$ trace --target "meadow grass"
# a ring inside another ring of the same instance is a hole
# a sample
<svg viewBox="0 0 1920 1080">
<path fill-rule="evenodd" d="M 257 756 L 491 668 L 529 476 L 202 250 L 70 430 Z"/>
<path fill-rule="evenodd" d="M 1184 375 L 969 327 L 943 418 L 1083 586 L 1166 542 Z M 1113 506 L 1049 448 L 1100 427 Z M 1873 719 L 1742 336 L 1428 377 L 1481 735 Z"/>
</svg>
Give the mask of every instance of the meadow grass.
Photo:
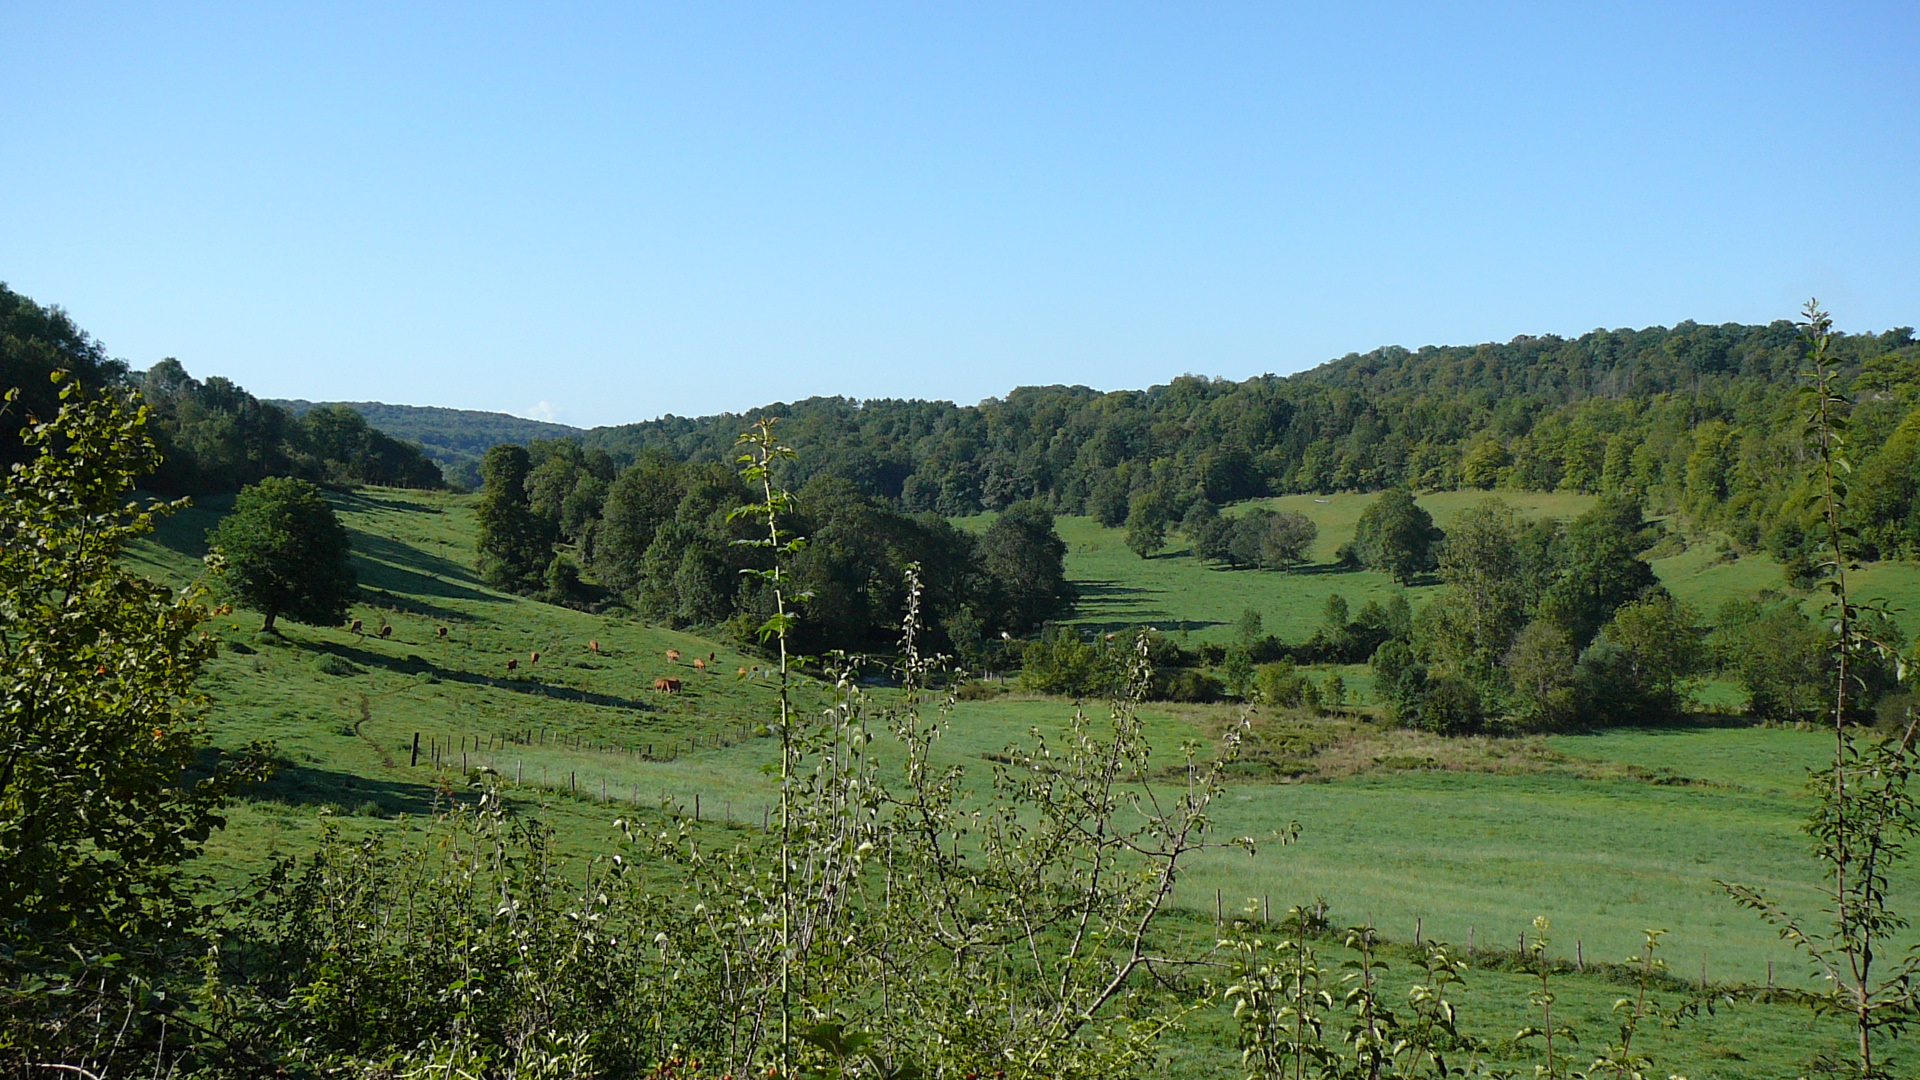
<svg viewBox="0 0 1920 1080">
<path fill-rule="evenodd" d="M 1383 574 L 1336 564 L 1336 551 L 1352 540 L 1359 516 L 1376 496 L 1345 493 L 1326 496 L 1294 495 L 1240 504 L 1230 514 L 1252 505 L 1299 511 L 1315 521 L 1319 532 L 1308 564 L 1290 571 L 1223 568 L 1196 558 L 1181 539 L 1147 560 L 1126 548 L 1123 529 L 1107 528 L 1088 516 L 1061 516 L 1055 522 L 1067 546 L 1066 569 L 1082 596 L 1070 623 L 1094 633 L 1139 625 L 1153 625 L 1189 642 L 1226 642 L 1232 638 L 1234 622 L 1249 608 L 1261 614 L 1265 630 L 1297 644 L 1319 627 L 1327 598 L 1337 592 L 1355 612 L 1369 600 L 1384 601 L 1402 591 L 1416 610 L 1439 592 L 1439 582 L 1430 575 L 1405 588 Z M 1693 536 L 1682 552 L 1649 561 L 1662 584 L 1706 619 L 1713 619 L 1723 604 L 1765 590 L 1788 591 L 1779 563 L 1766 553 L 1737 556 L 1719 537 Z M 1569 521 L 1594 505 L 1595 497 L 1576 493 L 1434 492 L 1417 498 L 1443 529 L 1464 510 L 1490 497 L 1499 497 L 1524 517 L 1554 517 Z M 1849 581 L 1857 597 L 1889 600 L 1909 641 L 1920 636 L 1920 565 L 1893 561 L 1867 564 Z M 1808 610 L 1817 614 L 1825 594 L 1803 594 Z M 983 529 L 985 519 L 964 519 Z"/>
<path fill-rule="evenodd" d="M 468 769 L 494 768 L 554 825 L 560 850 L 581 857 L 607 852 L 617 816 L 691 813 L 696 795 L 709 828 L 756 828 L 773 797 L 776 748 L 762 727 L 776 710 L 765 660 L 692 635 L 539 603 L 487 588 L 474 574 L 471 497 L 369 489 L 333 497 L 353 541 L 366 600 L 354 609 L 368 633 L 284 624 L 283 635 L 258 634 L 259 615 L 239 611 L 212 624 L 224 647 L 203 676 L 213 737 L 223 748 L 271 738 L 285 767 L 236 806 L 200 866 L 229 887 L 277 853 L 306 850 L 329 819 L 352 835 L 410 828 L 451 799 L 468 797 Z M 1636 950 L 1643 927 L 1665 927 L 1675 971 L 1695 977 L 1703 953 L 1711 980 L 1762 980 L 1771 959 L 1780 982 L 1804 979 L 1804 968 L 1768 928 L 1727 901 L 1716 878 L 1764 886 L 1803 911 L 1815 907 L 1815 867 L 1805 855 L 1803 777 L 1827 753 L 1824 735 L 1716 722 L 1535 740 L 1453 740 L 1432 748 L 1403 733 L 1374 732 L 1362 719 L 1273 717 L 1259 724 L 1324 725 L 1359 734 L 1329 749 L 1314 782 L 1275 783 L 1268 772 L 1239 772 L 1214 814 L 1222 833 L 1271 837 L 1299 822 L 1297 843 L 1262 843 L 1257 857 L 1217 852 L 1197 860 L 1175 897 L 1195 935 L 1210 936 L 1216 894 L 1229 911 L 1250 899 L 1275 909 L 1323 898 L 1339 922 L 1371 921 L 1395 941 L 1422 935 L 1509 949 L 1536 914 L 1555 919 L 1558 956 L 1619 961 Z M 1070 575 L 1089 587 L 1082 625 L 1118 627 L 1148 620 L 1211 641 L 1248 605 L 1263 611 L 1269 629 L 1297 642 L 1313 629 L 1326 595 L 1337 590 L 1354 606 L 1398 588 L 1378 575 L 1316 567 L 1304 574 L 1214 570 L 1179 552 L 1142 561 L 1089 518 L 1061 518 Z M 1786 1076 L 1833 1034 L 1789 1009 L 1752 1007 L 1695 1028 L 1651 1036 L 1665 1066 L 1693 1076 Z M 984 780 L 1001 750 L 1064 731 L 1074 703 L 1016 692 L 955 705 L 933 754 Z M 1655 563 L 1665 581 L 1696 604 L 1768 585 L 1762 557 L 1727 562 L 1709 543 Z M 203 534 L 230 502 L 215 499 L 173 519 L 129 555 L 135 567 L 179 583 L 198 573 Z M 1236 708 L 1148 705 L 1141 714 L 1158 763 L 1172 767 L 1189 740 L 1211 749 Z M 1172 1075 L 1232 1075 L 1236 1062 L 1220 1017 L 1208 1012 L 1173 1046 Z M 1510 972 L 1478 971 L 1467 1002 L 1499 1032 L 1515 1029 L 1526 988 Z M 1366 500 L 1350 496 L 1276 501 L 1323 517 L 1321 546 L 1337 547 Z M 1620 987 L 1595 976 L 1567 977 L 1560 987 L 1568 1008 L 1599 1024 Z M 1870 567 L 1861 580 L 1906 596 L 1920 590 L 1920 573 L 1905 565 Z M 1546 496 L 1526 508 L 1568 516 L 1583 505 L 1576 497 Z M 1900 907 L 1920 902 L 1920 879 L 1903 870 L 1896 882 Z M 816 683 L 800 681 L 800 707 L 816 711 L 828 700 Z M 1475 493 L 1434 499 L 1436 518 L 1477 501 Z M 1364 664 L 1340 669 L 1350 689 L 1367 686 Z M 679 696 L 651 689 L 663 674 L 685 680 Z M 713 652 L 718 673 L 696 674 L 687 661 Z M 893 692 L 874 688 L 873 706 L 887 707 Z M 424 760 L 409 764 L 417 732 Z M 898 754 L 876 742 L 883 766 Z M 1408 590 L 1423 602 L 1433 585 Z"/>
<path fill-rule="evenodd" d="M 1301 512 L 1316 523 L 1318 534 L 1307 564 L 1289 571 L 1222 568 L 1195 557 L 1180 537 L 1166 550 L 1144 560 L 1126 547 L 1124 529 L 1106 528 L 1088 516 L 1057 517 L 1057 529 L 1068 547 L 1067 572 L 1082 597 L 1070 624 L 1101 632 L 1149 623 L 1192 642 L 1227 642 L 1235 621 L 1248 609 L 1261 613 L 1264 630 L 1292 643 L 1302 641 L 1320 625 L 1328 596 L 1339 593 L 1355 612 L 1369 600 L 1383 603 L 1401 591 L 1416 608 L 1438 591 L 1438 581 L 1429 576 L 1406 588 L 1384 574 L 1338 564 L 1338 549 L 1352 541 L 1359 517 L 1376 496 L 1342 493 L 1327 496 L 1293 495 L 1239 504 L 1227 512 L 1234 515 L 1254 506 Z M 1498 496 L 1526 517 L 1548 516 L 1571 519 L 1592 506 L 1595 497 L 1577 494 L 1500 492 Z M 1417 497 L 1442 529 L 1464 510 L 1492 496 L 1492 492 L 1435 492 Z"/>
</svg>

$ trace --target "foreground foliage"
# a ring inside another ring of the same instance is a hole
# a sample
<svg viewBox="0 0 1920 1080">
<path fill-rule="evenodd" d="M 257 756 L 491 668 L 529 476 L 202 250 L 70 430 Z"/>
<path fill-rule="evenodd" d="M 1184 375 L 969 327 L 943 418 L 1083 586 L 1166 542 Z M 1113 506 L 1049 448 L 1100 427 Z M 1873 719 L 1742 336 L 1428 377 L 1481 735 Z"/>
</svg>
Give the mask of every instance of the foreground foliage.
<svg viewBox="0 0 1920 1080">
<path fill-rule="evenodd" d="M 223 820 L 218 810 L 238 773 L 195 774 L 196 752 L 205 739 L 193 680 L 213 646 L 198 627 L 210 615 L 197 588 L 176 593 L 122 569 L 117 559 L 126 540 L 148 531 L 168 506 L 145 508 L 125 502 L 134 477 L 150 471 L 159 458 L 142 410 L 129 412 L 111 395 L 87 396 L 76 381 L 61 386 L 59 413 L 26 429 L 22 440 L 36 455 L 6 477 L 0 496 L 0 830 L 0 1056 L 31 1054 L 43 1043 L 82 1057 L 107 1052 L 112 1023 L 137 1042 L 168 1005 L 124 1008 L 151 981 L 168 977 L 198 922 L 193 885 L 180 871 Z"/>
<path fill-rule="evenodd" d="M 1821 524 L 1832 671 L 1829 717 L 1834 737 L 1833 761 L 1808 779 L 1816 804 L 1805 827 L 1823 874 L 1822 909 L 1811 915 L 1792 912 L 1759 888 L 1738 884 L 1726 886 L 1735 900 L 1772 923 L 1822 973 L 1823 989 L 1794 995 L 1817 1011 L 1847 1016 L 1857 1039 L 1853 1055 L 1835 1069 L 1866 1080 L 1894 1076 L 1895 1060 L 1875 1051 L 1883 1037 L 1900 1037 L 1916 1021 L 1916 980 L 1920 980 L 1920 948 L 1899 957 L 1893 950 L 1911 920 L 1891 903 L 1890 876 L 1920 834 L 1920 801 L 1910 787 L 1919 762 L 1920 717 L 1910 707 L 1893 737 L 1850 730 L 1853 699 L 1872 687 L 1866 673 L 1895 650 L 1871 634 L 1877 622 L 1884 624 L 1884 605 L 1878 605 L 1879 621 L 1867 617 L 1875 605 L 1858 603 L 1849 593 L 1848 576 L 1859 541 L 1847 524 L 1848 474 L 1846 406 L 1831 357 L 1831 320 L 1815 303 L 1808 303 L 1805 325 L 1811 343 L 1804 433 L 1817 466 L 1810 504 Z"/>
</svg>

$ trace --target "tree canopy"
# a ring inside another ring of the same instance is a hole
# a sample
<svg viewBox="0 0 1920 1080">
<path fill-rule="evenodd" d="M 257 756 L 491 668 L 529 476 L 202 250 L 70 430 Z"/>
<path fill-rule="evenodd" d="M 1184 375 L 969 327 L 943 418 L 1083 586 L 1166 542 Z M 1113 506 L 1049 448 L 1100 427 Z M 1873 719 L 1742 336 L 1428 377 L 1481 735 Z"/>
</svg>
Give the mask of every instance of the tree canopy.
<svg viewBox="0 0 1920 1080">
<path fill-rule="evenodd" d="M 0 466 L 26 460 L 29 453 L 18 435 L 23 424 L 49 419 L 60 407 L 49 376 L 57 370 L 94 392 L 109 391 L 138 396 L 151 407 L 144 430 L 160 449 L 161 460 L 140 484 L 166 494 L 228 493 L 270 475 L 294 475 L 319 482 L 430 488 L 444 486 L 440 471 L 414 446 L 375 429 L 353 410 L 328 409 L 302 419 L 278 405 L 258 400 L 230 380 L 216 376 L 202 381 L 192 378 L 176 359 L 163 359 L 145 373 L 132 373 L 124 361 L 109 358 L 103 345 L 83 331 L 58 307 L 42 306 L 0 284 L 0 386 L 19 390 L 16 400 L 0 415 Z"/>
<path fill-rule="evenodd" d="M 528 480 L 533 470 L 530 454 L 524 447 L 504 443 L 489 450 L 483 464 L 484 484 L 476 511 L 479 522 L 478 561 L 481 575 L 489 584 L 516 591 L 531 592 L 544 585 L 547 570 L 554 557 L 554 545 L 560 537 L 557 522 L 534 511 L 528 491 Z"/>
<path fill-rule="evenodd" d="M 271 631 L 280 616 L 311 625 L 339 625 L 357 592 L 349 538 L 323 493 L 313 484 L 296 478 L 270 477 L 241 490 L 230 513 L 208 535 L 209 544 L 224 559 L 227 584 L 242 603 L 264 614 L 264 630 Z"/>
<path fill-rule="evenodd" d="M 1785 561 L 1808 550 L 1804 492 L 1798 491 L 1796 377 L 1807 346 L 1793 323 L 1700 325 L 1593 331 L 1573 339 L 1545 335 L 1477 345 L 1386 348 L 1342 358 L 1300 375 L 1232 381 L 1185 376 L 1147 390 L 1106 392 L 1066 386 L 1023 387 L 969 407 L 940 402 L 822 398 L 766 406 L 798 453 L 781 478 L 794 490 L 816 475 L 834 475 L 905 511 L 965 516 L 1037 497 L 1057 513 L 1088 513 L 1109 526 L 1133 525 L 1136 510 L 1148 516 L 1133 532 L 1136 549 L 1152 553 L 1159 523 L 1182 520 L 1191 504 L 1310 492 L 1480 488 L 1620 494 L 1658 511 L 1682 510 L 1703 526 L 1726 530 L 1746 549 L 1766 548 Z M 1911 465 L 1920 438 L 1893 438 L 1920 406 L 1920 344 L 1904 326 L 1879 334 L 1836 335 L 1832 349 L 1858 400 L 1852 409 L 1858 472 L 1853 508 L 1865 555 L 1920 553 L 1920 510 Z M 683 461 L 727 463 L 742 416 L 676 417 L 586 432 L 581 441 L 624 462 L 649 449 Z"/>
<path fill-rule="evenodd" d="M 126 570 L 118 560 L 124 544 L 175 506 L 137 508 L 126 501 L 135 477 L 150 471 L 159 456 L 143 410 L 127 411 L 111 394 L 87 394 L 63 376 L 56 407 L 23 433 L 26 462 L 0 480 L 0 665 L 6 685 L 0 696 L 0 880 L 0 971 L 33 956 L 137 936 L 185 918 L 189 897 L 175 872 L 223 822 L 218 811 L 229 785 L 225 775 L 194 781 L 185 776 L 205 738 L 194 680 L 215 645 L 199 628 L 209 614 L 197 588 L 177 593 Z"/>
<path fill-rule="evenodd" d="M 1390 574 L 1400 584 L 1411 584 L 1417 575 L 1437 568 L 1436 549 L 1445 534 L 1435 526 L 1428 512 L 1416 503 L 1410 491 L 1402 487 L 1393 487 L 1382 492 L 1359 517 L 1352 546 L 1353 555 L 1362 566 Z"/>
</svg>

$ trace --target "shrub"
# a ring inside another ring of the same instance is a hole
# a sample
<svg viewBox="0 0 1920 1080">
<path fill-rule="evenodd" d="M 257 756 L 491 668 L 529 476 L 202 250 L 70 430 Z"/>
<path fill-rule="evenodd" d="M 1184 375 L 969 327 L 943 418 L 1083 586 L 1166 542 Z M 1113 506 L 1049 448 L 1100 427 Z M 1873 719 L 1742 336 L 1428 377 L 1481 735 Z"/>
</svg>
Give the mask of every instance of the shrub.
<svg viewBox="0 0 1920 1080">
<path fill-rule="evenodd" d="M 362 674 L 364 669 L 341 656 L 331 652 L 322 654 L 315 659 L 315 668 L 323 674 L 335 676 L 350 676 Z"/>
</svg>

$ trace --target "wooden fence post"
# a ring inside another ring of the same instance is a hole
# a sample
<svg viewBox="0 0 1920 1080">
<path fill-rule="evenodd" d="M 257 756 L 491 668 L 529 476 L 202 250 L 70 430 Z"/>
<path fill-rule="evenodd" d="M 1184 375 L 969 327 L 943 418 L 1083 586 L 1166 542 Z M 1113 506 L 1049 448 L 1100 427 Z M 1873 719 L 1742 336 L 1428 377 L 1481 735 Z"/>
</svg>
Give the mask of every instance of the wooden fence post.
<svg viewBox="0 0 1920 1080">
<path fill-rule="evenodd" d="M 418 763 L 420 747 L 420 733 L 416 731 L 413 735 L 411 750 L 410 767 L 417 767 Z"/>
</svg>

